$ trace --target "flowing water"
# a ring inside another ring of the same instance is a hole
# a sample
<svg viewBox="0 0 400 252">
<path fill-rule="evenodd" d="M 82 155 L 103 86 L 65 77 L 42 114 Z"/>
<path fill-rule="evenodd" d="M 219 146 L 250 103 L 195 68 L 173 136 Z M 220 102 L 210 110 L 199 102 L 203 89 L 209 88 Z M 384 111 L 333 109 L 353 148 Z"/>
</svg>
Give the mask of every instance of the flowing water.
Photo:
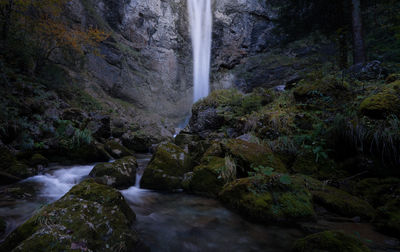
<svg viewBox="0 0 400 252">
<path fill-rule="evenodd" d="M 136 213 L 137 217 L 135 228 L 139 233 L 145 244 L 150 247 L 152 251 L 272 251 L 289 251 L 295 239 L 302 237 L 306 235 L 298 229 L 283 227 L 258 225 L 247 221 L 224 207 L 216 200 L 180 193 L 163 193 L 140 189 L 139 185 L 142 174 L 152 155 L 138 155 L 138 169 L 135 186 L 121 191 L 128 203 Z M 59 199 L 75 185 L 87 177 L 94 165 L 86 166 L 54 167 L 43 174 L 25 180 L 19 183 L 0 188 L 0 216 L 7 220 L 7 233 L 0 236 L 0 240 L 25 221 L 44 205 Z M 365 228 L 354 223 L 349 226 L 343 223 L 338 229 L 360 230 L 359 234 L 373 229 Z M 378 238 L 385 241 L 386 237 L 378 237 L 375 232 L 365 233 L 365 237 Z M 379 251 L 390 251 L 388 250 L 375 250 Z"/>
<path fill-rule="evenodd" d="M 211 51 L 212 29 L 212 23 L 211 0 L 188 0 L 188 9 L 193 51 L 193 72 L 194 94 L 194 102 L 209 95 L 209 81 L 210 69 Z"/>
</svg>

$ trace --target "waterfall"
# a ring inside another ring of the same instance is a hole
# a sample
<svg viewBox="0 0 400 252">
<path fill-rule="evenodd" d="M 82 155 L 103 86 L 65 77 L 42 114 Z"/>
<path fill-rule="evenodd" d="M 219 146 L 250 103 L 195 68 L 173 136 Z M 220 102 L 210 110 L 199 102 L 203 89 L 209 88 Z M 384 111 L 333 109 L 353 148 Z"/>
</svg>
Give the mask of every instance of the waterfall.
<svg viewBox="0 0 400 252">
<path fill-rule="evenodd" d="M 193 72 L 194 94 L 194 102 L 209 95 L 209 79 L 210 71 L 211 49 L 212 23 L 211 0 L 188 0 L 188 8 L 193 51 Z"/>
</svg>

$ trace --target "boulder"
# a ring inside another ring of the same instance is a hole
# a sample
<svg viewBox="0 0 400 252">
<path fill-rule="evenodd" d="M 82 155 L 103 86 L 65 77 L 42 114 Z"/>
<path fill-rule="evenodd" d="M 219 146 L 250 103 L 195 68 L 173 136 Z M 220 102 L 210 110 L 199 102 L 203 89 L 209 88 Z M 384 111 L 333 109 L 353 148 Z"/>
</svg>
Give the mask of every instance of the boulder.
<svg viewBox="0 0 400 252">
<path fill-rule="evenodd" d="M 324 231 L 324 232 L 313 234 L 301 239 L 297 240 L 293 248 L 292 252 L 318 252 L 322 251 L 327 252 L 335 252 L 339 251 L 344 252 L 365 252 L 372 251 L 361 242 L 361 241 L 356 238 L 337 231 Z"/>
<path fill-rule="evenodd" d="M 346 72 L 350 77 L 358 80 L 365 81 L 376 80 L 381 79 L 385 79 L 387 75 L 387 69 L 385 69 L 380 61 L 375 60 L 370 62 L 357 64 L 350 67 Z"/>
<path fill-rule="evenodd" d="M 397 199 L 393 199 L 388 202 L 383 206 L 377 209 L 377 214 L 375 219 L 374 220 L 374 224 L 378 229 L 379 231 L 395 237 L 399 239 L 400 239 L 400 201 L 397 197 Z"/>
<path fill-rule="evenodd" d="M 141 187 L 146 189 L 167 190 L 173 190 L 182 188 L 181 182 L 182 182 L 184 174 L 192 170 L 192 161 L 188 153 L 178 146 L 172 143 L 168 142 L 164 142 L 157 147 L 156 151 L 144 172 L 141 182 Z"/>
<path fill-rule="evenodd" d="M 400 81 L 396 81 L 387 85 L 379 92 L 371 96 L 366 98 L 360 105 L 359 110 L 362 114 L 374 118 L 379 119 L 383 119 L 392 114 L 400 116 Z"/>
<path fill-rule="evenodd" d="M 8 149 L 4 148 L 0 148 L 0 182 L 3 184 L 7 184 L 12 183 L 25 178 L 35 175 L 35 170 L 30 168 L 25 164 L 17 160 L 16 158 Z"/>
<path fill-rule="evenodd" d="M 235 161 L 237 165 L 238 169 L 238 176 L 244 177 L 248 176 L 248 172 L 254 171 L 254 168 L 260 166 L 273 168 L 274 171 L 283 173 L 287 172 L 285 165 L 282 162 L 272 151 L 267 145 L 263 145 L 249 142 L 238 139 L 229 139 L 229 140 L 221 142 L 221 147 L 224 153 L 232 157 Z"/>
<path fill-rule="evenodd" d="M 128 205 L 121 194 L 116 190 L 110 187 L 99 184 L 92 180 L 86 180 L 74 187 L 64 196 L 59 200 L 43 208 L 26 222 L 10 234 L 0 246 L 0 251 L 68 251 L 72 250 L 89 251 L 112 251 L 116 250 L 121 251 L 142 251 L 144 248 L 136 232 L 132 229 L 132 225 L 135 220 L 135 214 Z"/>
<path fill-rule="evenodd" d="M 151 136 L 141 131 L 130 132 L 130 131 L 122 135 L 121 139 L 124 146 L 128 148 L 137 152 L 148 152 L 150 148 L 153 144 L 157 142 L 157 140 Z"/>
<path fill-rule="evenodd" d="M 219 196 L 222 202 L 246 217 L 258 222 L 265 222 L 263 223 L 276 222 L 289 224 L 293 224 L 298 221 L 313 220 L 315 217 L 312 201 L 312 195 L 301 180 L 297 177 L 292 177 L 288 181 L 288 175 L 280 174 L 275 174 L 270 176 L 242 178 L 227 184 Z"/>
<path fill-rule="evenodd" d="M 222 175 L 223 171 L 226 169 L 225 158 L 215 157 L 210 156 L 208 160 L 204 160 L 202 164 L 194 168 L 193 173 L 191 177 L 188 189 L 191 192 L 202 195 L 210 197 L 217 197 L 219 193 L 222 189 L 225 183 L 225 181 Z"/>
<path fill-rule="evenodd" d="M 105 143 L 104 148 L 112 157 L 117 159 L 120 158 L 127 156 L 131 156 L 135 153 L 132 151 L 131 151 L 119 143 L 118 141 L 114 140 L 110 140 Z"/>
<path fill-rule="evenodd" d="M 318 203 L 327 209 L 333 212 L 349 218 L 358 217 L 369 220 L 373 218 L 375 214 L 374 208 L 366 201 L 339 189 L 329 186 L 318 180 L 305 176 L 301 176 L 303 182 L 307 187 L 311 193 L 313 197 L 314 202 Z"/>
<path fill-rule="evenodd" d="M 136 176 L 136 172 L 138 165 L 135 157 L 131 156 L 127 156 L 112 163 L 101 163 L 96 165 L 90 173 L 89 176 L 93 177 L 96 182 L 114 187 L 120 189 L 125 189 L 135 184 Z"/>
</svg>

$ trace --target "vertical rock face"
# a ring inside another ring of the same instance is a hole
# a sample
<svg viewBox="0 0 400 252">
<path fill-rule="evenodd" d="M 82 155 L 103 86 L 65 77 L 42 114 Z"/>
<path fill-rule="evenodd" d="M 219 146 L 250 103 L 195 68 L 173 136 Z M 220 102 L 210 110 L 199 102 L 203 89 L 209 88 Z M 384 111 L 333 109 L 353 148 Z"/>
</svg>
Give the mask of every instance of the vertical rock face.
<svg viewBox="0 0 400 252">
<path fill-rule="evenodd" d="M 273 7 L 276 1 L 246 0 L 214 0 L 213 50 L 212 68 L 213 74 L 213 89 L 227 88 L 233 86 L 236 78 L 231 70 L 236 66 L 242 63 L 245 58 L 264 51 L 276 45 L 280 41 L 272 31 L 274 27 L 272 20 L 277 14 Z"/>
<path fill-rule="evenodd" d="M 190 112 L 193 94 L 192 67 L 192 57 L 186 0 L 72 0 L 68 6 L 68 18 L 74 22 L 86 27 L 93 26 L 101 28 L 111 33 L 111 37 L 103 43 L 100 49 L 101 56 L 89 55 L 86 66 L 87 75 L 85 82 L 88 86 L 92 86 L 98 97 L 108 96 L 130 103 L 136 108 L 147 113 L 154 113 L 166 118 L 178 120 Z M 277 39 L 272 32 L 273 25 L 271 20 L 276 14 L 270 2 L 258 0 L 213 0 L 213 11 L 212 78 L 214 89 L 231 87 L 234 82 L 234 74 L 231 70 L 241 63 L 245 58 L 261 52 L 277 43 Z"/>
<path fill-rule="evenodd" d="M 98 86 L 108 95 L 132 104 L 137 108 L 158 114 L 165 117 L 178 118 L 188 113 L 192 99 L 191 66 L 190 62 L 191 58 L 189 44 L 190 40 L 187 25 L 186 0 L 130 0 L 103 0 L 99 1 L 87 0 L 73 0 L 69 5 L 68 17 L 75 22 L 87 27 L 94 26 L 101 28 L 111 33 L 111 37 L 101 46 L 100 52 L 101 56 L 89 55 L 87 63 L 88 81 Z"/>
</svg>

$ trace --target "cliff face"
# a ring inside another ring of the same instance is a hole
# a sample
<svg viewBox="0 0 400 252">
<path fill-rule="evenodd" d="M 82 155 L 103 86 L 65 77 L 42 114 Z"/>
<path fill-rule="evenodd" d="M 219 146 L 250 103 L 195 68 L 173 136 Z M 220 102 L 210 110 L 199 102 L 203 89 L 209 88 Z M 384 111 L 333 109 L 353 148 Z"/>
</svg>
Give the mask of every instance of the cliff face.
<svg viewBox="0 0 400 252">
<path fill-rule="evenodd" d="M 190 112 L 192 100 L 192 59 L 186 0 L 133 0 L 129 1 L 105 0 L 98 1 L 86 0 L 75 0 L 70 3 L 68 16 L 73 20 L 85 26 L 95 25 L 112 33 L 111 38 L 101 46 L 101 56 L 89 55 L 87 63 L 87 74 L 85 82 L 93 95 L 100 97 L 112 97 L 131 104 L 140 111 L 145 111 L 178 121 Z M 243 59 L 265 50 L 275 44 L 277 40 L 271 31 L 273 27 L 271 19 L 275 14 L 272 7 L 264 1 L 237 0 L 231 1 L 213 1 L 214 22 L 213 27 L 212 72 L 212 89 L 218 89 L 234 86 L 237 81 L 234 74 L 231 70 L 242 63 Z"/>
<path fill-rule="evenodd" d="M 69 17 L 85 26 L 95 25 L 112 33 L 110 39 L 102 45 L 100 52 L 101 56 L 89 55 L 87 63 L 88 80 L 92 86 L 99 86 L 103 92 L 98 92 L 129 103 L 139 109 L 154 112 L 164 117 L 179 118 L 188 112 L 191 104 L 191 88 L 190 59 L 189 36 L 186 25 L 186 10 L 184 1 L 178 0 L 163 1 L 155 0 L 142 1 L 136 0 L 128 1 L 106 0 L 99 1 L 81 0 L 74 0 L 70 6 Z"/>
<path fill-rule="evenodd" d="M 89 55 L 86 66 L 86 74 L 83 82 L 92 95 L 107 101 L 107 106 L 111 106 L 125 115 L 141 116 L 147 120 L 160 121 L 162 117 L 176 123 L 190 113 L 192 102 L 192 57 L 187 8 L 187 0 L 127 0 L 123 1 L 111 0 L 94 1 L 90 0 L 75 0 L 70 3 L 68 14 L 70 19 L 85 26 L 97 26 L 110 32 L 111 36 L 101 47 L 101 56 Z M 297 79 L 299 70 L 305 67 L 298 63 L 298 59 L 304 57 L 304 50 L 300 54 L 291 52 L 284 57 L 282 51 L 276 52 L 276 48 L 280 41 L 280 37 L 273 33 L 274 24 L 273 20 L 277 14 L 277 5 L 282 3 L 278 1 L 269 2 L 258 0 L 213 0 L 213 32 L 211 82 L 212 89 L 218 89 L 235 87 L 247 92 L 258 86 L 270 87 L 287 83 Z M 305 54 L 316 53 L 320 49 L 311 48 Z M 130 106 L 120 106 L 119 101 Z"/>
</svg>

